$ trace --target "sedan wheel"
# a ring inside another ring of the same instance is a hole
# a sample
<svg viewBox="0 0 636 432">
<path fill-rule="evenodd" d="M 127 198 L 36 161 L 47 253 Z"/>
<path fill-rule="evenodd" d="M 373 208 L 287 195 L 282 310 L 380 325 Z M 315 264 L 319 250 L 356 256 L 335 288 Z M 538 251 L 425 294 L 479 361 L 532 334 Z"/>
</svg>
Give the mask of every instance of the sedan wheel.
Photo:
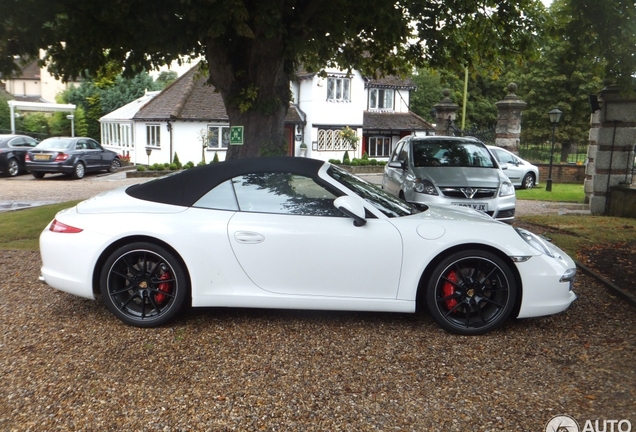
<svg viewBox="0 0 636 432">
<path fill-rule="evenodd" d="M 533 174 L 529 173 L 524 176 L 522 183 L 522 187 L 525 189 L 532 189 L 535 185 L 535 179 Z"/>
<path fill-rule="evenodd" d="M 426 297 L 429 310 L 432 316 L 445 330 L 458 334 L 467 335 L 484 334 L 502 325 L 511 313 L 516 301 L 517 289 L 514 276 L 508 265 L 500 258 L 493 254 L 480 250 L 469 250 L 452 254 L 437 266 L 429 283 Z"/>
<path fill-rule="evenodd" d="M 72 175 L 74 179 L 81 179 L 84 177 L 85 173 L 85 167 L 83 163 L 82 162 L 78 162 L 75 167 Z"/>
<path fill-rule="evenodd" d="M 7 165 L 7 169 L 6 173 L 9 177 L 13 177 L 18 175 L 19 171 L 19 166 L 18 161 L 14 158 L 13 158 L 8 161 Z"/>
<path fill-rule="evenodd" d="M 128 324 L 139 327 L 152 327 L 162 325 L 171 319 L 182 307 L 188 290 L 185 273 L 179 261 L 169 252 L 163 248 L 151 243 L 140 242 L 127 245 L 118 249 L 108 258 L 102 270 L 100 281 L 101 293 L 104 301 L 109 310 L 122 321 Z"/>
</svg>

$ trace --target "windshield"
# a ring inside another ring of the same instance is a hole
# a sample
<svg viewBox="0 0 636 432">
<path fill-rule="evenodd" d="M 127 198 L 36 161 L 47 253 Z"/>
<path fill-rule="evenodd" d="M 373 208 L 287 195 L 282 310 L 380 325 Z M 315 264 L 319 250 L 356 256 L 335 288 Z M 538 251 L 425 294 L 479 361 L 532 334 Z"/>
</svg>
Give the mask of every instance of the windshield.
<svg viewBox="0 0 636 432">
<path fill-rule="evenodd" d="M 355 176 L 348 172 L 332 164 L 326 173 L 338 181 L 364 199 L 388 217 L 399 217 L 409 215 L 420 212 L 415 207 L 408 203 L 387 193 L 375 185 Z"/>
<path fill-rule="evenodd" d="M 467 167 L 494 168 L 497 166 L 488 150 L 483 144 L 472 141 L 438 140 L 427 140 L 418 141 L 414 140 L 412 146 L 414 167 Z"/>
<path fill-rule="evenodd" d="M 51 138 L 53 139 L 48 139 L 43 141 L 39 144 L 37 146 L 38 149 L 67 149 L 73 140 L 71 139 Z"/>
</svg>

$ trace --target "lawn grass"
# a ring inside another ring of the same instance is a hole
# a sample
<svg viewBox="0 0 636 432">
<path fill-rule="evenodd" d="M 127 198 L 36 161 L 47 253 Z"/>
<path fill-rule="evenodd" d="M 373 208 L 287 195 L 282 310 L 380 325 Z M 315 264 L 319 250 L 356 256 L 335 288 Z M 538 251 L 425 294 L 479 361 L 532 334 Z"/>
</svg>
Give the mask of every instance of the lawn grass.
<svg viewBox="0 0 636 432">
<path fill-rule="evenodd" d="M 38 240 L 41 232 L 60 210 L 74 206 L 82 200 L 61 203 L 37 207 L 16 211 L 0 213 L 0 250 L 39 250 Z"/>
<path fill-rule="evenodd" d="M 601 245 L 609 245 L 623 243 L 636 244 L 636 219 L 605 216 L 577 215 L 529 215 L 516 217 L 513 224 L 523 222 L 533 224 L 536 228 L 530 227 L 529 229 L 538 233 L 542 233 L 572 257 L 577 257 L 579 251 Z"/>
<path fill-rule="evenodd" d="M 564 202 L 583 203 L 585 196 L 583 184 L 553 184 L 551 193 L 545 190 L 545 183 L 543 183 L 532 189 L 518 189 L 516 192 L 517 199 L 524 200 L 536 200 L 543 201 Z"/>
</svg>

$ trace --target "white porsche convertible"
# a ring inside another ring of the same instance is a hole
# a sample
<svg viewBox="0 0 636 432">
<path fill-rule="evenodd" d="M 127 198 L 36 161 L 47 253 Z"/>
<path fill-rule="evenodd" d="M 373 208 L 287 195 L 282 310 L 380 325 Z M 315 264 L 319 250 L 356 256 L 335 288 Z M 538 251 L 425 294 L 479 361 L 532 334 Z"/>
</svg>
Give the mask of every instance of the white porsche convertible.
<svg viewBox="0 0 636 432">
<path fill-rule="evenodd" d="M 87 298 L 101 298 L 112 313 L 127 324 L 142 327 L 162 326 L 189 302 L 193 307 L 240 307 L 362 311 L 413 312 L 423 305 L 442 328 L 457 334 L 481 334 L 499 327 L 510 317 L 535 317 L 563 312 L 576 298 L 571 288 L 576 271 L 574 262 L 560 249 L 529 232 L 492 219 L 482 213 L 466 208 L 415 207 L 338 167 L 325 162 L 303 158 L 281 157 L 229 161 L 188 170 L 145 183 L 106 192 L 59 213 L 41 234 L 42 281 L 56 289 Z"/>
</svg>

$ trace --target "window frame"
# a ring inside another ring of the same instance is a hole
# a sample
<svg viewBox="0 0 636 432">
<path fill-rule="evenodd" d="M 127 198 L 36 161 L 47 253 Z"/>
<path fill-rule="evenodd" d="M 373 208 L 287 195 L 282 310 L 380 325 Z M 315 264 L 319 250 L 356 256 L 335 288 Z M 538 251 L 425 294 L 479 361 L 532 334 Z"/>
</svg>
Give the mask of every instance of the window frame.
<svg viewBox="0 0 636 432">
<path fill-rule="evenodd" d="M 351 102 L 351 78 L 344 76 L 328 76 L 327 79 L 327 95 L 326 100 L 329 102 L 336 102 L 340 103 L 345 102 Z"/>
<path fill-rule="evenodd" d="M 229 146 L 230 138 L 230 125 L 220 125 L 208 124 L 207 127 L 207 145 L 206 150 L 215 151 L 223 151 L 228 150 Z M 213 135 L 216 139 L 216 145 L 211 145 Z M 216 134 L 211 134 L 212 129 L 216 131 Z M 226 140 L 224 135 L 224 131 L 226 134 Z"/>
<path fill-rule="evenodd" d="M 370 110 L 376 110 L 393 111 L 395 108 L 395 89 L 371 88 L 369 90 L 369 97 L 368 104 Z M 387 103 L 387 97 L 390 93 L 390 104 Z M 372 103 L 373 99 L 375 99 L 375 104 Z M 380 101 L 382 102 L 381 107 L 380 105 Z M 372 97 L 375 95 L 375 98 Z"/>
<path fill-rule="evenodd" d="M 146 143 L 147 147 L 157 148 L 161 148 L 161 125 L 153 123 L 151 124 L 146 124 Z"/>
</svg>

